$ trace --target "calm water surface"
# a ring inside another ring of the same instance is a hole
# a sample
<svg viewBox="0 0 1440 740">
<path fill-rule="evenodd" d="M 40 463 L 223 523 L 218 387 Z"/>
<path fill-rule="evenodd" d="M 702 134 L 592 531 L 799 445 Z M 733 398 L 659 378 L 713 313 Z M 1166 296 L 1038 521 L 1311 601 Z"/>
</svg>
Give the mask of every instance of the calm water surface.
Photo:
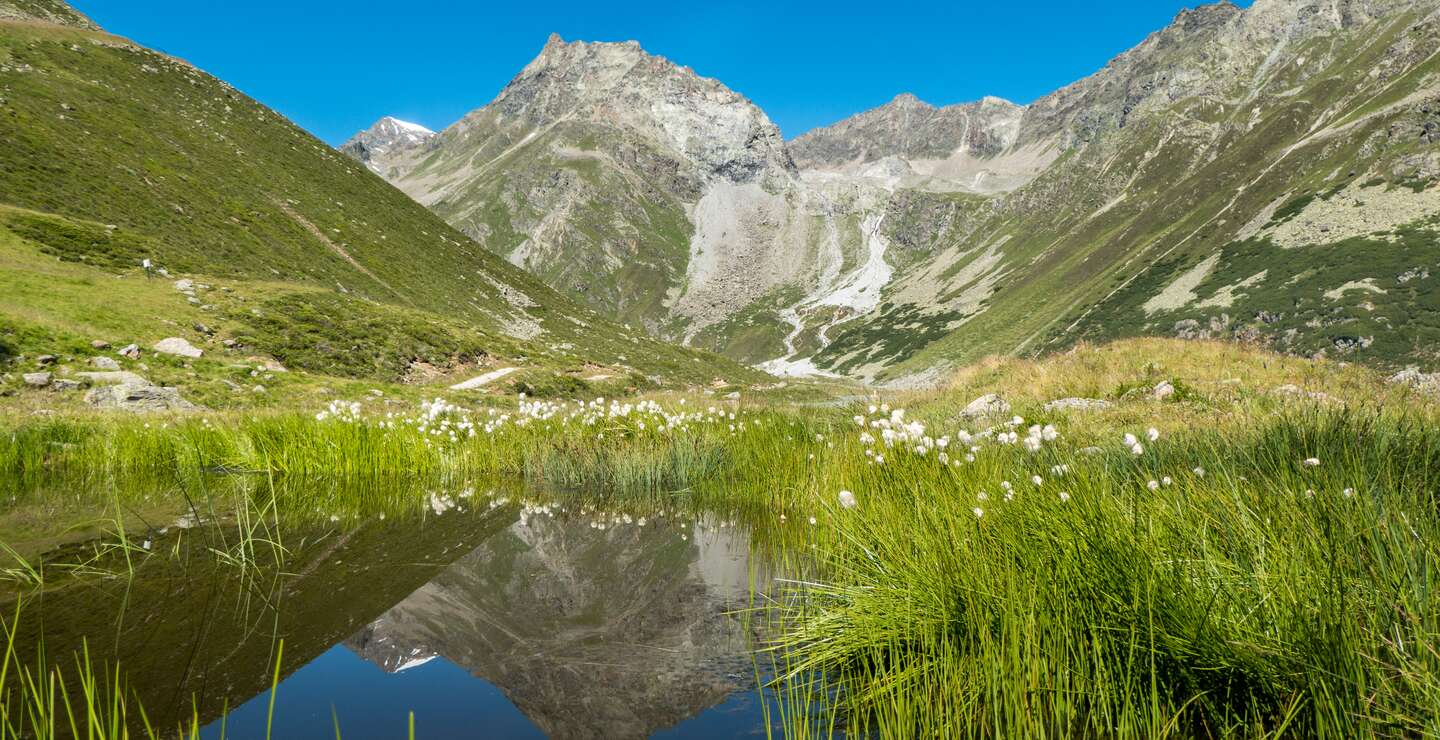
<svg viewBox="0 0 1440 740">
<path fill-rule="evenodd" d="M 171 726 L 190 718 L 193 698 L 207 738 L 264 738 L 277 651 L 283 638 L 274 738 L 334 737 L 337 723 L 344 738 L 403 738 L 412 712 L 418 737 L 763 737 L 766 722 L 750 656 L 751 628 L 735 611 L 748 608 L 753 586 L 766 584 L 765 568 L 753 557 L 745 530 L 712 517 L 652 516 L 643 524 L 576 510 L 537 514 L 509 504 L 422 516 L 286 532 L 283 571 L 216 564 L 201 528 L 157 534 L 151 548 L 168 553 L 143 562 L 133 578 L 69 578 L 25 600 L 21 645 L 66 659 L 85 642 L 95 661 L 118 662 L 153 723 Z"/>
</svg>

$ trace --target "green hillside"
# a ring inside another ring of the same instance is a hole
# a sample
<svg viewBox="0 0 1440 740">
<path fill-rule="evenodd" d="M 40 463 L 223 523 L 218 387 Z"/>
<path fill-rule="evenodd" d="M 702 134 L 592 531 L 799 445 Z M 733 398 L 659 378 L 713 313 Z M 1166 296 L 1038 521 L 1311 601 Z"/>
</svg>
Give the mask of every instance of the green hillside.
<svg viewBox="0 0 1440 740">
<path fill-rule="evenodd" d="M 0 20 L 0 207 L 0 268 L 8 285 L 35 289 L 25 298 L 18 289 L 0 301 L 0 351 L 15 355 L 86 347 L 93 337 L 119 344 L 177 335 L 218 350 L 221 337 L 238 343 L 245 353 L 268 354 L 291 366 L 321 374 L 392 382 L 416 378 L 415 365 L 440 376 L 469 366 L 514 365 L 573 375 L 648 376 L 648 383 L 754 379 L 754 372 L 714 356 L 670 347 L 600 318 L 486 251 L 365 169 L 233 88 L 181 62 L 102 32 L 29 20 Z M 163 279 L 146 280 L 141 261 L 148 259 L 163 274 L 217 287 L 200 296 L 182 295 Z M 71 292 L 57 288 L 61 280 L 82 287 Z"/>
</svg>

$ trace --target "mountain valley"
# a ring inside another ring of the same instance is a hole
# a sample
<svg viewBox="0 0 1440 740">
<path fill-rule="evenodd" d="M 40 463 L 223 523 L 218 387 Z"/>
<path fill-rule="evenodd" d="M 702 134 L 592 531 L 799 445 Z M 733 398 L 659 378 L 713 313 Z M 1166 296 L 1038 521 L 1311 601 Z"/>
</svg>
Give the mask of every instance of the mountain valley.
<svg viewBox="0 0 1440 740">
<path fill-rule="evenodd" d="M 872 380 L 919 382 L 986 354 L 1032 354 L 1086 341 L 1141 334 L 1238 339 L 1305 356 L 1335 356 L 1387 367 L 1434 363 L 1422 346 L 1437 333 L 1435 291 L 1424 289 L 1435 260 L 1434 183 L 1440 172 L 1440 20 L 1435 3 L 1406 0 L 1259 0 L 1245 9 L 1224 2 L 1191 9 L 1093 75 L 1024 106 L 994 98 L 937 108 L 910 96 L 787 141 L 757 106 L 720 84 L 628 43 L 565 42 L 557 37 L 491 103 L 434 135 L 386 143 L 380 174 L 489 250 L 613 319 L 782 374 L 837 374 Z M 385 132 L 373 128 L 343 148 L 349 153 Z"/>
</svg>

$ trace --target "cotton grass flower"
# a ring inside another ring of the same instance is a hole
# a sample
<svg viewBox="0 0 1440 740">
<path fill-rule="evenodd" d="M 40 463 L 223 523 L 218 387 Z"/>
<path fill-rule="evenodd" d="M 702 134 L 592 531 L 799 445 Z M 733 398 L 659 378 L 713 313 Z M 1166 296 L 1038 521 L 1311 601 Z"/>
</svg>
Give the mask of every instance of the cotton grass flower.
<svg viewBox="0 0 1440 740">
<path fill-rule="evenodd" d="M 1160 434 L 1159 430 L 1153 427 L 1149 428 L 1147 433 L 1147 437 L 1149 441 L 1154 442 L 1158 441 Z"/>
<path fill-rule="evenodd" d="M 1150 491 L 1155 491 L 1159 489 L 1160 485 L 1159 481 L 1158 481 L 1152 479 L 1146 484 Z"/>
<path fill-rule="evenodd" d="M 973 507 L 972 512 L 977 519 L 982 518 L 984 514 L 984 510 L 980 507 Z"/>
<path fill-rule="evenodd" d="M 845 509 L 854 509 L 858 504 L 855 496 L 851 491 L 845 490 L 841 490 L 838 495 L 839 503 Z"/>
<path fill-rule="evenodd" d="M 1068 503 L 1071 497 L 1069 493 L 1063 491 L 1058 494 L 1061 503 Z"/>
<path fill-rule="evenodd" d="M 1311 457 L 1302 461 L 1302 467 L 1317 467 L 1322 463 L 1319 459 L 1315 457 Z"/>
</svg>

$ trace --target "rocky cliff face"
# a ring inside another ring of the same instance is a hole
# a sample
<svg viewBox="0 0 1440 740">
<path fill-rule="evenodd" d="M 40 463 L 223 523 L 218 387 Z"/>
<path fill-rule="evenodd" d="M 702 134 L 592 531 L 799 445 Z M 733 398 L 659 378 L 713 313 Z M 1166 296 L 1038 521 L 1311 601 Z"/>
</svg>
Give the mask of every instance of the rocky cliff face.
<svg viewBox="0 0 1440 740">
<path fill-rule="evenodd" d="M 1013 170 L 1014 151 L 1026 107 L 993 97 L 976 102 L 935 108 L 909 94 L 902 94 L 886 105 L 798 137 L 789 144 L 800 168 L 879 179 L 895 185 L 989 192 L 1008 191 L 1023 184 L 1028 178 Z"/>
<path fill-rule="evenodd" d="M 1400 300 L 1379 276 L 1365 301 L 1341 287 L 1366 264 L 1356 245 L 1329 238 L 1396 239 L 1397 228 L 1429 233 L 1424 194 L 1440 173 L 1440 60 L 1435 0 L 1258 0 L 1246 10 L 1224 2 L 1191 9 L 1094 74 L 1023 107 L 996 99 L 936 108 L 909 96 L 784 143 L 760 110 L 720 85 L 626 44 L 566 44 L 555 38 L 491 105 L 467 116 L 429 145 L 445 154 L 391 180 L 499 253 L 602 309 L 666 337 L 716 349 L 779 372 L 831 371 L 874 378 L 925 372 L 988 352 L 1031 352 L 1088 337 L 1171 332 L 1183 321 L 1306 354 L 1342 352 L 1383 364 L 1425 360 L 1393 340 L 1395 326 L 1426 322 L 1415 298 Z M 1352 190 L 1358 180 L 1386 192 L 1386 223 L 1334 224 L 1343 208 L 1312 212 L 1337 194 L 1348 202 L 1369 202 Z M 1302 233 L 1346 267 L 1321 279 L 1265 244 Z M 1190 301 L 1151 301 L 1169 280 L 1209 263 Z M 1406 255 L 1393 272 L 1407 275 L 1420 255 Z"/>
</svg>

